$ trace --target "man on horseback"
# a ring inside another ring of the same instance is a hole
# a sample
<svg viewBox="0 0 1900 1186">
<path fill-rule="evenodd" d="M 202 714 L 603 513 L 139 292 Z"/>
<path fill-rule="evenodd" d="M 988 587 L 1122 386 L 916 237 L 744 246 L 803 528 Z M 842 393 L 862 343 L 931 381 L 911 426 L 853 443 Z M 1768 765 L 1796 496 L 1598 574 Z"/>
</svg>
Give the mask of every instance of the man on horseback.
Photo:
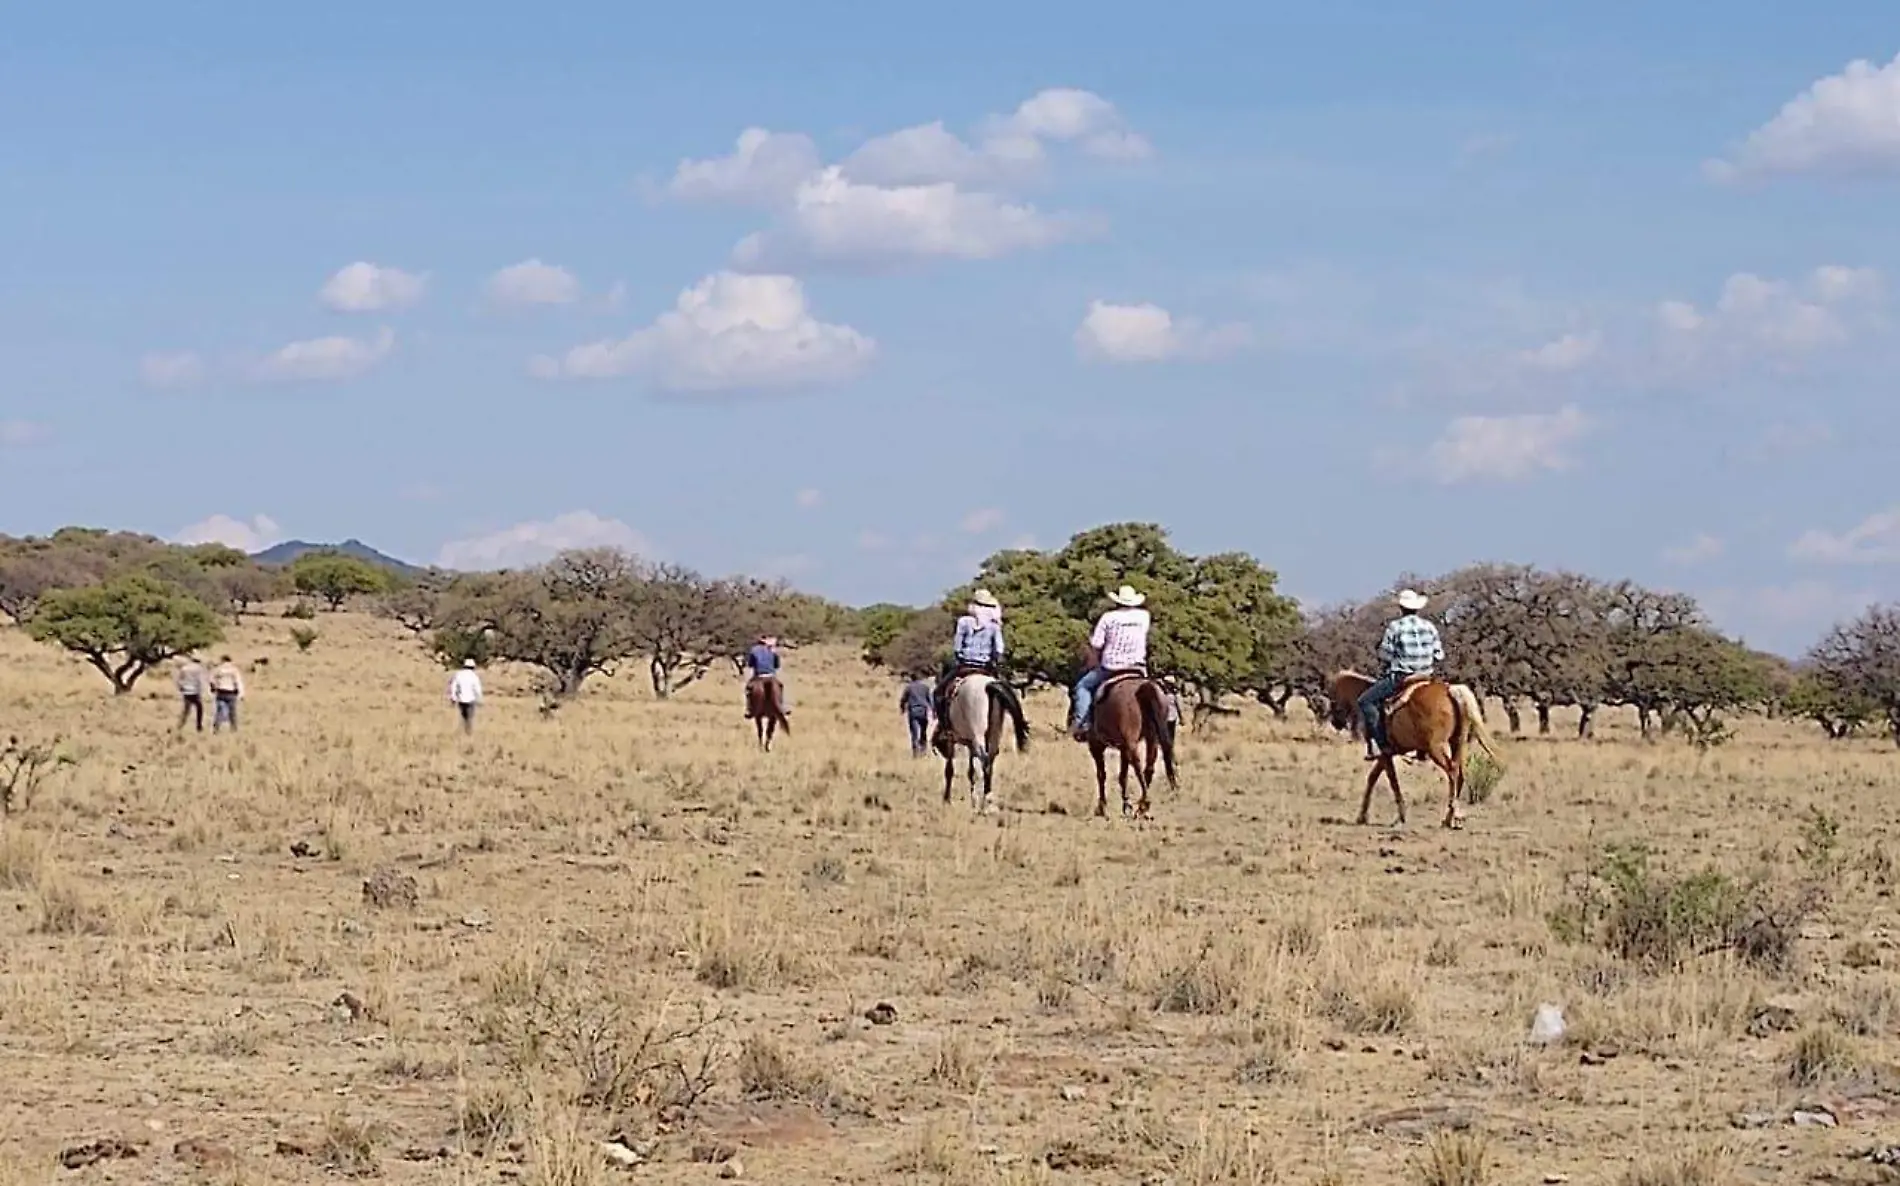
<svg viewBox="0 0 1900 1186">
<path fill-rule="evenodd" d="M 745 662 L 750 673 L 749 684 L 779 677 L 780 656 L 777 650 L 777 637 L 762 633 L 748 651 Z M 790 713 L 789 697 L 781 678 L 779 682 L 779 701 L 781 710 L 788 718 Z M 749 708 L 746 715 L 751 717 Z"/>
<path fill-rule="evenodd" d="M 1116 607 L 1103 613 L 1094 626 L 1089 642 L 1091 664 L 1073 688 L 1071 735 L 1078 741 L 1086 740 L 1091 720 L 1092 701 L 1095 691 L 1110 673 L 1134 669 L 1146 675 L 1148 637 L 1151 621 L 1149 612 L 1141 607 L 1146 598 L 1125 584 L 1107 595 Z"/>
<path fill-rule="evenodd" d="M 964 614 L 959 617 L 956 624 L 952 658 L 941 675 L 934 691 L 934 706 L 938 724 L 933 744 L 941 743 L 949 728 L 948 695 L 953 684 L 965 675 L 981 673 L 994 677 L 1000 677 L 1000 664 L 1005 652 L 1002 625 L 1002 609 L 996 597 L 987 589 L 979 588 L 973 594 Z"/>
<path fill-rule="evenodd" d="M 1387 624 L 1378 649 L 1384 672 L 1359 698 L 1357 704 L 1364 724 L 1367 743 L 1367 760 L 1376 760 L 1388 752 L 1389 744 L 1385 731 L 1383 706 L 1411 677 L 1432 675 L 1436 664 L 1444 662 L 1445 654 L 1439 632 L 1434 624 L 1419 613 L 1428 602 L 1425 596 L 1409 588 L 1399 592 L 1396 600 L 1402 614 Z"/>
</svg>

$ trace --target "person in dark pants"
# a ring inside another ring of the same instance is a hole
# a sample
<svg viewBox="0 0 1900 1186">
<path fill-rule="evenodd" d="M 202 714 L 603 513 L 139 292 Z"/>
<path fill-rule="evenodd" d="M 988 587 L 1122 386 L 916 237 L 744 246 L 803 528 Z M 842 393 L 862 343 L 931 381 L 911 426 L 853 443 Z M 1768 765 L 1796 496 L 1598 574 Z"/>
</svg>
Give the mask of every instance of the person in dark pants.
<svg viewBox="0 0 1900 1186">
<path fill-rule="evenodd" d="M 211 676 L 211 685 L 215 701 L 214 710 L 213 733 L 217 732 L 227 725 L 235 733 L 238 728 L 238 705 L 243 696 L 243 687 L 241 675 L 229 655 L 224 655 Z"/>
<path fill-rule="evenodd" d="M 196 731 L 202 733 L 204 725 L 204 692 L 209 679 L 205 669 L 195 658 L 187 655 L 174 677 L 181 700 L 181 709 L 176 728 L 182 730 L 189 719 L 194 721 Z"/>
<path fill-rule="evenodd" d="M 913 757 L 922 757 L 927 751 L 934 696 L 934 686 L 930 680 L 919 676 L 911 680 L 904 687 L 900 695 L 899 704 L 907 719 Z"/>
</svg>

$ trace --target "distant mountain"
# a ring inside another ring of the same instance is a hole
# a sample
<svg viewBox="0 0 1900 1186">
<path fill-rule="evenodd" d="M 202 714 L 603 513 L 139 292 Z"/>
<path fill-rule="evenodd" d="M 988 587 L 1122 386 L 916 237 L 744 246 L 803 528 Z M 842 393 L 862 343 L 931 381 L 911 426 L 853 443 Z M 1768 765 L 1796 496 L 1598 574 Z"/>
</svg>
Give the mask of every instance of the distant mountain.
<svg viewBox="0 0 1900 1186">
<path fill-rule="evenodd" d="M 322 544 L 296 540 L 282 542 L 253 555 L 253 559 L 261 565 L 270 566 L 287 565 L 306 553 L 334 551 L 409 577 L 418 576 L 425 570 L 380 552 L 353 537 L 339 544 Z"/>
</svg>

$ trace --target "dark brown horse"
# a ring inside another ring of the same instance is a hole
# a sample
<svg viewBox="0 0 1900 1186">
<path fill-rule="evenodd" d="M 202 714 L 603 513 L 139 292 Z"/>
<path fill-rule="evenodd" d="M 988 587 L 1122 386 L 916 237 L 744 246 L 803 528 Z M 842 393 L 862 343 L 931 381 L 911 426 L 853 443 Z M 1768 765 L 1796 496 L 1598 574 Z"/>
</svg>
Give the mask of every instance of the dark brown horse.
<svg viewBox="0 0 1900 1186">
<path fill-rule="evenodd" d="M 746 715 L 754 720 L 760 746 L 769 753 L 775 732 L 782 727 L 789 734 L 791 727 L 783 707 L 783 688 L 777 677 L 773 675 L 753 677 L 745 686 Z"/>
<path fill-rule="evenodd" d="M 1095 764 L 1098 783 L 1097 817 L 1106 817 L 1106 751 L 1112 747 L 1120 753 L 1119 783 L 1123 816 L 1131 815 L 1128 778 L 1132 766 L 1137 772 L 1142 795 L 1131 811 L 1135 818 L 1147 818 L 1150 806 L 1149 791 L 1153 778 L 1157 753 L 1163 758 L 1170 789 L 1179 789 L 1172 738 L 1168 731 L 1165 697 L 1159 684 L 1137 672 L 1111 673 L 1098 689 L 1086 740 Z M 1137 762 L 1137 746 L 1145 747 L 1145 762 Z"/>
<path fill-rule="evenodd" d="M 1387 777 L 1394 797 L 1399 825 L 1406 822 L 1405 803 L 1396 774 L 1395 760 L 1402 755 L 1430 760 L 1444 772 L 1448 785 L 1447 811 L 1442 825 L 1452 829 L 1463 825 L 1457 802 L 1463 783 L 1467 740 L 1476 727 L 1476 701 L 1468 689 L 1431 677 L 1409 679 L 1386 705 L 1386 733 L 1390 751 L 1375 762 L 1368 775 L 1356 823 L 1367 824 L 1371 794 L 1381 773 Z M 1375 682 L 1372 678 L 1348 669 L 1334 674 L 1330 689 L 1334 727 L 1344 727 L 1348 713 L 1357 714 L 1357 699 Z M 1480 742 L 1489 753 L 1488 741 L 1480 736 Z"/>
</svg>

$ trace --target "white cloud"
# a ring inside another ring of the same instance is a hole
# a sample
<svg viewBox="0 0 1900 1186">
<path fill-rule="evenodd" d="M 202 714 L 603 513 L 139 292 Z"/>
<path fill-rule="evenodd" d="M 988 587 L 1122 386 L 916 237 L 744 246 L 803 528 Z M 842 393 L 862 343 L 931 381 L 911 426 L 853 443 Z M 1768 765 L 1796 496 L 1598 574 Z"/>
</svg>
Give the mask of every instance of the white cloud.
<svg viewBox="0 0 1900 1186">
<path fill-rule="evenodd" d="M 860 184 L 847 179 L 840 168 L 832 165 L 800 185 L 775 228 L 747 236 L 733 249 L 734 264 L 749 270 L 766 270 L 814 262 L 873 267 L 894 261 L 942 258 L 971 260 L 991 259 L 1093 233 L 1097 223 L 1079 216 L 1044 214 L 1031 205 L 1011 202 L 992 193 L 965 190 L 950 182 L 889 187 Z"/>
<path fill-rule="evenodd" d="M 580 284 L 574 274 L 564 267 L 547 264 L 535 257 L 516 264 L 501 268 L 491 275 L 484 287 L 488 298 L 494 304 L 515 306 L 572 304 L 580 299 Z"/>
<path fill-rule="evenodd" d="M 981 534 L 994 530 L 1006 521 L 1006 514 L 1000 508 L 989 507 L 974 510 L 965 515 L 960 522 L 961 530 L 969 534 Z"/>
<path fill-rule="evenodd" d="M 666 188 L 671 197 L 681 200 L 772 206 L 789 199 L 800 183 L 820 169 L 822 162 L 815 143 L 804 133 L 778 133 L 752 126 L 739 134 L 734 151 L 727 156 L 700 160 L 681 160 Z"/>
<path fill-rule="evenodd" d="M 1006 143 L 1020 139 L 1048 140 L 1075 143 L 1086 154 L 1106 159 L 1132 160 L 1145 158 L 1153 152 L 1147 139 L 1129 129 L 1114 104 L 1090 91 L 1073 88 L 1046 88 L 1023 102 L 1010 116 L 991 122 L 991 140 Z"/>
<path fill-rule="evenodd" d="M 821 505 L 823 500 L 822 492 L 814 488 L 804 488 L 796 492 L 794 499 L 797 506 L 802 509 L 814 509 Z"/>
<path fill-rule="evenodd" d="M 0 447 L 18 447 L 37 443 L 47 438 L 49 431 L 45 425 L 31 421 L 14 419 L 12 420 L 0 420 Z"/>
<path fill-rule="evenodd" d="M 1555 413 L 1496 416 L 1467 416 L 1455 418 L 1427 452 L 1428 465 L 1438 481 L 1449 484 L 1481 479 L 1509 481 L 1523 480 L 1541 472 L 1563 471 L 1574 464 L 1567 447 L 1589 430 L 1589 420 L 1573 405 L 1566 405 Z"/>
<path fill-rule="evenodd" d="M 256 553 L 282 540 L 280 526 L 268 516 L 259 514 L 246 521 L 223 514 L 216 514 L 181 529 L 173 537 L 173 542 L 184 545 L 218 543 L 249 553 Z"/>
<path fill-rule="evenodd" d="M 1873 175 L 1900 172 L 1900 54 L 1881 67 L 1859 58 L 1838 73 L 1821 79 L 1786 103 L 1774 117 L 1748 135 L 1732 160 L 1712 161 L 1707 170 L 1716 180 L 1798 174 Z"/>
<path fill-rule="evenodd" d="M 1698 598 L 1713 620 L 1726 630 L 1744 637 L 1751 645 L 1771 647 L 1786 655 L 1798 655 L 1834 624 L 1854 618 L 1879 599 L 1869 590 L 1842 589 L 1819 581 L 1808 580 L 1785 585 L 1750 588 L 1723 588 L 1702 592 Z"/>
<path fill-rule="evenodd" d="M 680 293 L 675 308 L 627 337 L 575 347 L 559 359 L 539 358 L 530 367 L 539 376 L 597 379 L 641 374 L 663 389 L 690 393 L 797 387 L 844 381 L 859 375 L 876 355 L 875 341 L 851 327 L 820 322 L 810 313 L 800 281 L 786 275 L 744 275 L 721 271 Z"/>
<path fill-rule="evenodd" d="M 638 554 L 652 554 L 647 540 L 626 523 L 582 510 L 562 514 L 548 520 L 525 522 L 487 534 L 443 544 L 436 561 L 443 568 L 472 571 L 530 567 L 547 561 L 563 550 L 581 548 L 614 547 Z"/>
<path fill-rule="evenodd" d="M 149 386 L 163 389 L 192 387 L 203 381 L 206 374 L 206 367 L 201 357 L 194 351 L 149 353 L 140 360 L 140 373 L 142 381 Z"/>
<path fill-rule="evenodd" d="M 1677 366 L 1739 362 L 1762 356 L 1796 357 L 1843 346 L 1859 333 L 1878 325 L 1884 282 L 1874 269 L 1829 265 L 1815 269 L 1799 283 L 1764 278 L 1751 273 L 1737 273 L 1727 278 L 1713 306 L 1703 309 L 1678 299 L 1661 303 L 1654 314 L 1661 334 L 1660 346 L 1665 364 Z"/>
<path fill-rule="evenodd" d="M 412 306 L 422 298 L 427 277 L 359 260 L 346 266 L 332 276 L 318 292 L 323 304 L 336 311 L 353 313 L 396 310 Z"/>
<path fill-rule="evenodd" d="M 1702 563 L 1716 558 L 1723 554 L 1725 546 L 1722 540 L 1706 533 L 1701 533 L 1685 544 L 1665 549 L 1663 555 L 1670 563 L 1686 566 Z"/>
<path fill-rule="evenodd" d="M 372 338 L 363 339 L 344 336 L 332 336 L 289 343 L 257 362 L 251 372 L 256 380 L 267 382 L 303 382 L 336 381 L 358 378 L 372 370 L 393 352 L 395 341 L 394 332 L 385 326 Z"/>
<path fill-rule="evenodd" d="M 1790 547 L 1790 556 L 1815 563 L 1840 564 L 1887 563 L 1900 562 L 1900 505 L 1870 515 L 1844 532 L 1833 533 L 1813 528 L 1802 534 Z"/>
<path fill-rule="evenodd" d="M 1118 160 L 1142 159 L 1153 153 L 1148 140 L 1130 130 L 1115 105 L 1091 92 L 1069 88 L 1048 88 L 1028 98 L 1012 114 L 992 116 L 983 122 L 975 145 L 947 129 L 942 120 L 916 125 L 871 138 L 840 162 L 843 173 L 851 180 L 876 186 L 915 186 L 946 182 L 964 186 L 1003 186 L 1032 176 L 1046 163 L 1048 142 L 1074 143 L 1085 155 Z"/>
<path fill-rule="evenodd" d="M 1520 366 L 1546 373 L 1561 373 L 1575 371 L 1586 365 L 1598 355 L 1602 345 L 1601 334 L 1594 332 L 1582 333 L 1567 333 L 1539 347 L 1521 352 L 1515 357 Z"/>
<path fill-rule="evenodd" d="M 1193 318 L 1177 320 L 1168 310 L 1151 303 L 1124 305 L 1094 299 L 1073 337 L 1078 354 L 1085 360 L 1120 364 L 1154 362 L 1180 358 L 1207 358 L 1250 343 L 1251 333 L 1243 324 L 1207 328 Z"/>
</svg>

